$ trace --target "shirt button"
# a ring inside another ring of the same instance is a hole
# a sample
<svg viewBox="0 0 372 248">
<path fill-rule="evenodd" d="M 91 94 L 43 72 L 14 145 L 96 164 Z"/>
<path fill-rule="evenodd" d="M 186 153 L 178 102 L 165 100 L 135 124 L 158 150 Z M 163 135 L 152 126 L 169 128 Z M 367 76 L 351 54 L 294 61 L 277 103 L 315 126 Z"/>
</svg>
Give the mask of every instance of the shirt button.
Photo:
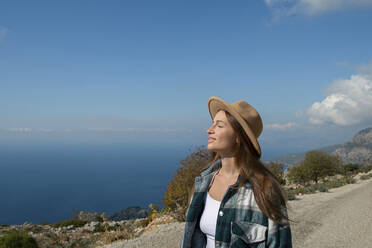
<svg viewBox="0 0 372 248">
<path fill-rule="evenodd" d="M 224 213 L 222 212 L 224 211 L 219 211 L 219 216 L 221 216 L 222 217 Z"/>
</svg>

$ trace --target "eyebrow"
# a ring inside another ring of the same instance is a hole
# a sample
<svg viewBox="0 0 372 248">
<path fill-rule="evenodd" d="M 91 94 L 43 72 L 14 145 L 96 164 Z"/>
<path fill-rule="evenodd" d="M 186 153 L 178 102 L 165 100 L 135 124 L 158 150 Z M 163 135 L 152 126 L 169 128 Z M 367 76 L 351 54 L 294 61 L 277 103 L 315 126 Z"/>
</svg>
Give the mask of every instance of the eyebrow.
<svg viewBox="0 0 372 248">
<path fill-rule="evenodd" d="M 223 124 L 227 124 L 223 121 L 221 120 L 216 120 L 217 124 L 219 122 L 225 123 Z"/>
</svg>

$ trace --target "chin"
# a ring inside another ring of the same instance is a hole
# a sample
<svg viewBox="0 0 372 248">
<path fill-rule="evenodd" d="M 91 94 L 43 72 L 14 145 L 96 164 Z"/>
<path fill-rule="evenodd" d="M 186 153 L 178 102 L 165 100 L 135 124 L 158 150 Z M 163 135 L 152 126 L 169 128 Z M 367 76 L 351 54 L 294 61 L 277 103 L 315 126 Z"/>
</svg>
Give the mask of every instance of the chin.
<svg viewBox="0 0 372 248">
<path fill-rule="evenodd" d="M 214 145 L 208 144 L 207 148 L 208 150 L 213 152 L 217 152 L 217 150 L 212 146 Z"/>
<path fill-rule="evenodd" d="M 213 146 L 212 146 L 209 144 L 208 143 L 207 148 L 208 150 L 213 151 Z"/>
</svg>

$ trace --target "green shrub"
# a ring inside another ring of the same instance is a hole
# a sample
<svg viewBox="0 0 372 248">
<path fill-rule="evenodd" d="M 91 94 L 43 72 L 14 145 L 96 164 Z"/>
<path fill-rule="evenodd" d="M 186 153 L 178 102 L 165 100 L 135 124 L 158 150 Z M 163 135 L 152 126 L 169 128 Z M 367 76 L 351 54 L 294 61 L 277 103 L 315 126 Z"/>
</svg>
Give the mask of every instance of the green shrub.
<svg viewBox="0 0 372 248">
<path fill-rule="evenodd" d="M 150 203 L 149 205 L 148 216 L 147 214 L 148 223 L 149 223 L 154 219 L 161 215 L 160 211 L 161 207 L 158 205 Z"/>
<path fill-rule="evenodd" d="M 141 221 L 140 223 L 141 227 L 146 227 L 149 223 L 149 219 L 146 218 L 142 220 Z"/>
<path fill-rule="evenodd" d="M 348 176 L 344 176 L 344 177 L 340 179 L 346 184 L 352 184 L 356 183 L 356 180 L 352 177 Z"/>
<path fill-rule="evenodd" d="M 120 225 L 116 224 L 112 226 L 108 226 L 107 229 L 107 231 L 118 231 L 116 230 L 120 229 Z"/>
<path fill-rule="evenodd" d="M 326 184 L 332 186 L 329 188 L 333 188 L 340 187 L 347 184 L 352 184 L 356 183 L 356 180 L 351 176 L 344 176 L 341 178 L 337 179 L 333 181 L 326 182 Z"/>
<path fill-rule="evenodd" d="M 314 184 L 306 186 L 299 186 L 298 188 L 291 190 L 294 194 L 311 194 L 317 192 L 317 191 L 322 192 L 328 192 L 329 187 L 328 186 L 326 183 L 317 183 L 319 184 Z"/>
<path fill-rule="evenodd" d="M 10 232 L 5 233 L 5 235 L 1 237 L 0 238 L 0 248 L 37 248 L 39 247 L 35 239 L 29 235 L 25 232 L 10 231 Z"/>
<path fill-rule="evenodd" d="M 369 175 L 363 175 L 359 178 L 362 180 L 367 180 L 372 177 L 372 174 L 367 174 Z"/>
<path fill-rule="evenodd" d="M 361 166 L 358 164 L 349 163 L 349 164 L 344 165 L 343 168 L 343 174 L 347 175 L 352 174 L 354 174 L 359 171 L 359 170 Z"/>
<path fill-rule="evenodd" d="M 50 222 L 41 222 L 40 225 L 51 225 Z"/>
<path fill-rule="evenodd" d="M 95 217 L 95 220 L 98 222 L 104 222 L 103 217 L 98 215 Z"/>
<path fill-rule="evenodd" d="M 69 247 L 70 248 L 83 248 L 90 247 L 91 241 L 90 241 L 86 239 L 78 239 L 80 240 L 73 241 Z"/>
<path fill-rule="evenodd" d="M 302 186 L 297 187 L 296 189 L 292 190 L 293 193 L 297 195 L 298 194 L 304 194 L 304 187 Z"/>
<path fill-rule="evenodd" d="M 285 190 L 285 191 L 287 195 L 287 199 L 290 201 L 291 200 L 296 200 L 296 193 L 295 195 L 294 190 L 289 189 Z"/>
<path fill-rule="evenodd" d="M 94 232 L 105 232 L 105 229 L 103 225 L 99 224 L 97 225 L 96 225 L 93 231 Z"/>
<path fill-rule="evenodd" d="M 327 187 L 324 183 L 319 183 L 321 184 L 317 184 L 317 190 L 319 190 L 319 192 L 328 192 L 328 188 Z"/>
<path fill-rule="evenodd" d="M 361 172 L 367 173 L 372 170 L 372 165 L 366 165 L 368 166 L 365 166 L 359 170 L 361 170 Z"/>
<path fill-rule="evenodd" d="M 60 227 L 64 227 L 72 225 L 75 227 L 80 227 L 84 226 L 87 222 L 88 221 L 84 221 L 76 219 L 70 219 L 72 220 L 68 220 L 59 222 L 53 224 L 53 227 L 57 228 Z"/>
<path fill-rule="evenodd" d="M 323 192 L 328 192 L 328 186 L 324 183 L 317 183 L 319 184 L 314 184 L 306 186 L 300 186 L 295 189 L 287 189 L 286 191 L 288 199 L 289 200 L 293 200 L 297 199 L 294 197 L 299 194 L 310 194 L 318 192 L 316 191 Z"/>
<path fill-rule="evenodd" d="M 99 232 L 112 231 L 112 230 L 116 231 L 118 228 L 118 224 L 117 224 L 114 226 L 109 226 L 108 224 L 104 224 L 100 223 L 101 224 L 96 225 L 93 231 L 94 232 Z"/>
<path fill-rule="evenodd" d="M 302 192 L 304 194 L 311 194 L 315 193 L 315 191 L 314 187 L 310 186 L 306 186 L 306 188 L 305 186 Z"/>
<path fill-rule="evenodd" d="M 344 185 L 345 184 L 341 181 L 343 180 L 338 179 L 337 180 L 331 181 L 326 182 L 325 184 L 329 189 L 334 188 L 340 187 Z"/>
</svg>

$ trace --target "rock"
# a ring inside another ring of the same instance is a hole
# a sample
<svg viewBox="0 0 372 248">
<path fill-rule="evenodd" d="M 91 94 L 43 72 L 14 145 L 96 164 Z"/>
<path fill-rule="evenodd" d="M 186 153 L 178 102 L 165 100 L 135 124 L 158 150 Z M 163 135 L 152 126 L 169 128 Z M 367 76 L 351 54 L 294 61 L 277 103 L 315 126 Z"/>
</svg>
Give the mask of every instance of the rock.
<svg viewBox="0 0 372 248">
<path fill-rule="evenodd" d="M 117 225 L 117 222 L 113 221 L 109 221 L 111 222 L 108 222 L 108 225 L 111 227 L 113 227 Z"/>
<path fill-rule="evenodd" d="M 82 211 L 81 211 L 77 213 L 74 218 L 84 221 L 90 222 L 95 221 L 97 221 L 98 218 L 99 220 L 100 214 L 96 212 Z"/>
<path fill-rule="evenodd" d="M 356 144 L 363 145 L 368 144 L 372 144 L 372 128 L 367 128 L 360 131 L 352 138 L 352 142 Z"/>
<path fill-rule="evenodd" d="M 87 223 L 83 226 L 83 230 L 87 230 L 88 231 L 93 232 L 96 226 L 100 224 L 99 222 L 93 221 L 94 222 Z"/>
<path fill-rule="evenodd" d="M 146 218 L 148 213 L 148 211 L 139 207 L 129 207 L 127 208 L 122 210 L 116 213 L 109 217 L 109 220 L 113 221 L 117 221 L 133 219 L 142 218 Z"/>
</svg>

